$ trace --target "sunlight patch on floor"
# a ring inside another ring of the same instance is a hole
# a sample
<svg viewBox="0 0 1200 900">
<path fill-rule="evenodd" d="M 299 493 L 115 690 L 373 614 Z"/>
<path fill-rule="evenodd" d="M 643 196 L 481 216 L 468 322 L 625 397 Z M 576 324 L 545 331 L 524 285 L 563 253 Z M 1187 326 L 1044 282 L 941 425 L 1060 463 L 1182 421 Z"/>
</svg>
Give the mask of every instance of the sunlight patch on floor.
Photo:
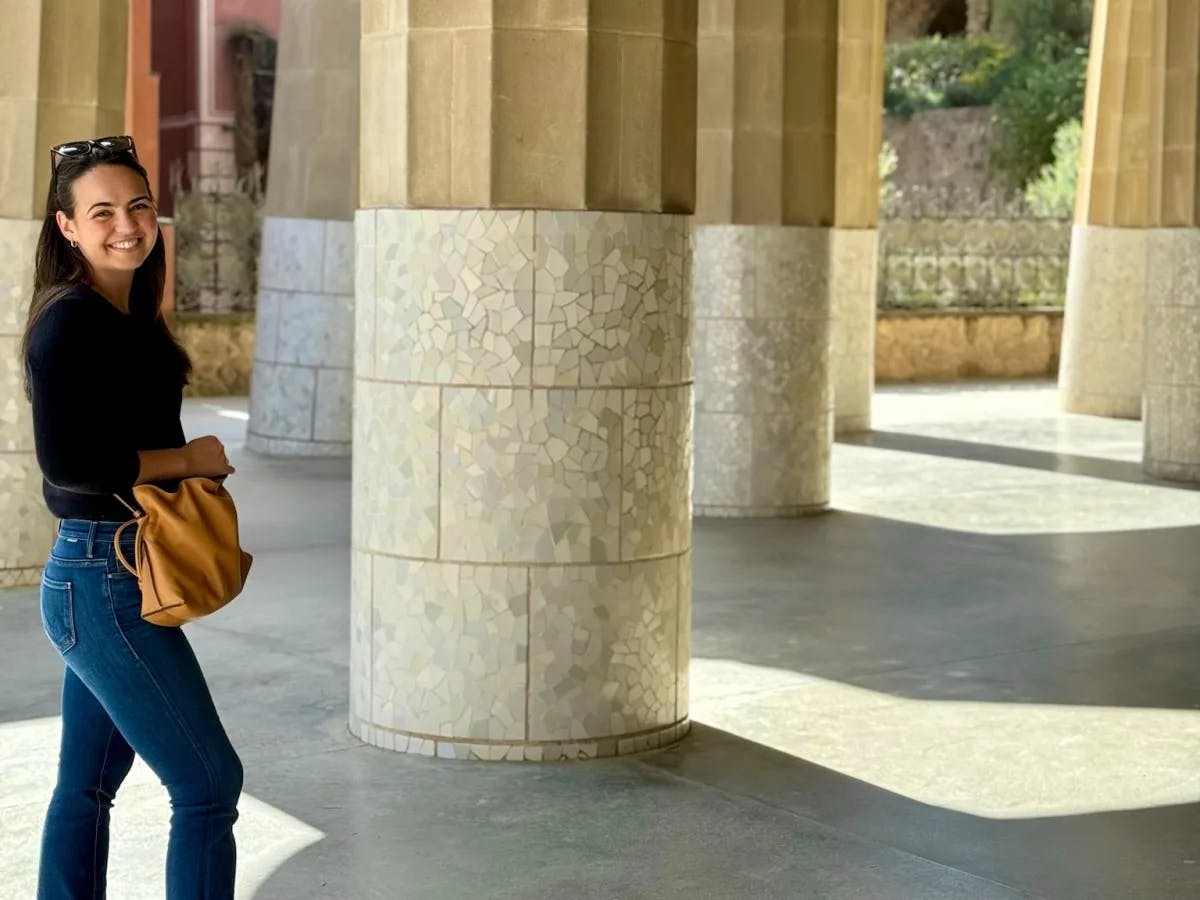
<svg viewBox="0 0 1200 900">
<path fill-rule="evenodd" d="M 691 667 L 692 719 L 925 804 L 991 819 L 1030 819 L 1136 809 L 1200 802 L 1200 711 L 1092 706 L 919 700 L 895 696 L 784 670 L 727 660 L 694 658 Z"/>
<path fill-rule="evenodd" d="M 0 803 L 0 869 L 5 875 L 0 884 L 0 900 L 28 900 L 35 895 L 40 835 L 46 807 L 53 788 L 62 721 L 56 717 L 0 724 L 0 778 L 5 788 Z M 161 900 L 165 895 L 164 869 L 170 810 L 168 796 L 151 771 L 139 759 L 118 793 L 112 816 L 108 896 L 122 900 Z M 323 833 L 278 809 L 244 794 L 239 804 L 240 817 L 235 829 L 239 855 L 236 898 L 249 900 L 283 862 L 324 837 Z"/>
</svg>

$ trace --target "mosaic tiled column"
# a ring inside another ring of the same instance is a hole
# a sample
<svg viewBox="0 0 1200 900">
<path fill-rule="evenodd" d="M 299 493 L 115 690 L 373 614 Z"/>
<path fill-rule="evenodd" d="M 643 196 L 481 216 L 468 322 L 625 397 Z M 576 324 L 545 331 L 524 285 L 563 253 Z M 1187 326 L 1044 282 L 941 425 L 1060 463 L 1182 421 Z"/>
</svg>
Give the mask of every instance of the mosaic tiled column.
<svg viewBox="0 0 1200 900">
<path fill-rule="evenodd" d="M 262 235 L 253 372 L 247 447 L 262 453 L 281 456 L 348 455 L 350 451 L 353 372 L 354 292 L 354 212 L 357 202 L 359 0 L 293 0 L 283 6 L 273 117 L 268 189 Z"/>
<path fill-rule="evenodd" d="M 832 305 L 831 375 L 835 414 L 834 429 L 836 434 L 870 431 L 875 375 L 875 347 L 878 271 L 878 230 L 874 228 L 838 228 L 831 231 L 830 248 L 830 288 Z"/>
<path fill-rule="evenodd" d="M 838 420 L 845 429 L 868 429 L 873 385 L 874 299 L 884 4 L 875 0 L 733 0 L 703 3 L 700 20 L 696 266 L 696 355 L 697 365 L 695 509 L 699 516 L 790 516 L 825 510 L 829 501 L 829 466 L 836 402 Z"/>
<path fill-rule="evenodd" d="M 687 672 L 690 634 L 691 294 L 690 212 L 694 177 L 695 6 L 683 0 L 625 4 L 475 4 L 449 7 L 364 0 L 362 202 L 357 218 L 351 730 L 368 743 L 398 751 L 457 758 L 534 761 L 612 756 L 656 748 L 681 739 L 688 729 Z"/>
<path fill-rule="evenodd" d="M 1149 276 L 1145 399 L 1145 440 L 1144 463 L 1147 473 L 1161 478 L 1200 483 L 1200 229 L 1157 229 L 1149 231 Z"/>
<path fill-rule="evenodd" d="M 1151 193 L 1150 151 L 1147 142 L 1156 108 L 1151 75 L 1156 0 L 1096 0 L 1084 120 L 1084 136 L 1075 224 L 1072 235 L 1059 383 L 1063 410 L 1074 413 L 1138 419 L 1142 409 L 1146 267 L 1146 228 L 1155 221 Z"/>
<path fill-rule="evenodd" d="M 1148 300 L 1145 387 L 1145 468 L 1151 475 L 1200 484 L 1200 135 L 1196 126 L 1200 118 L 1200 0 L 1172 0 L 1157 10 L 1153 69 L 1156 98 L 1161 117 L 1155 119 L 1155 153 L 1151 156 L 1152 194 L 1162 227 L 1147 230 L 1148 256 L 1146 290 Z"/>
<path fill-rule="evenodd" d="M 0 355 L 5 362 L 0 368 L 0 507 L 6 511 L 6 527 L 0 535 L 0 587 L 36 583 L 54 535 L 54 525 L 42 498 L 41 477 L 34 454 L 31 409 L 25 397 L 19 349 L 32 291 L 34 250 L 41 226 L 50 171 L 48 147 L 66 140 L 123 131 L 127 17 L 125 0 L 31 0 L 5 9 L 4 26 L 0 33 L 0 223 Z"/>
<path fill-rule="evenodd" d="M 695 425 L 697 437 L 694 494 L 695 514 L 701 516 L 798 515 L 826 508 L 829 498 L 829 470 L 833 406 L 829 381 L 830 311 L 828 282 L 831 229 L 774 226 L 705 225 L 695 228 L 696 304 L 695 352 L 697 373 Z"/>
</svg>

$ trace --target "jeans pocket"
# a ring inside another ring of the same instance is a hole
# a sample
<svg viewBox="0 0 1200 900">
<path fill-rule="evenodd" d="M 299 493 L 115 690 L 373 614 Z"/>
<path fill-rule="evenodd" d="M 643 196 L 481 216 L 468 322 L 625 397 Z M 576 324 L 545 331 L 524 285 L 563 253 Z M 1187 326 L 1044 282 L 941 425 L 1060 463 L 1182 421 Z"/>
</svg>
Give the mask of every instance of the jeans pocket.
<svg viewBox="0 0 1200 900">
<path fill-rule="evenodd" d="M 41 608 L 43 627 L 48 638 L 60 654 L 64 654 L 76 644 L 76 636 L 72 589 L 70 582 L 59 582 L 43 576 L 41 587 Z"/>
</svg>

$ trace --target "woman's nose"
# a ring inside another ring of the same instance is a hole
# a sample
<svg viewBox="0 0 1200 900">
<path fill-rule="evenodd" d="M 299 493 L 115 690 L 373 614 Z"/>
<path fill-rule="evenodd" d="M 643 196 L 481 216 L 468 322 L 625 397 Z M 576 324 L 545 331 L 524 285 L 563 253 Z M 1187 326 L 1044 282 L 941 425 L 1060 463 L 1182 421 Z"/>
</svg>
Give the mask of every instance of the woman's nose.
<svg viewBox="0 0 1200 900">
<path fill-rule="evenodd" d="M 114 221 L 115 229 L 119 232 L 124 233 L 137 231 L 139 226 L 134 216 L 125 210 L 117 210 L 115 214 Z"/>
</svg>

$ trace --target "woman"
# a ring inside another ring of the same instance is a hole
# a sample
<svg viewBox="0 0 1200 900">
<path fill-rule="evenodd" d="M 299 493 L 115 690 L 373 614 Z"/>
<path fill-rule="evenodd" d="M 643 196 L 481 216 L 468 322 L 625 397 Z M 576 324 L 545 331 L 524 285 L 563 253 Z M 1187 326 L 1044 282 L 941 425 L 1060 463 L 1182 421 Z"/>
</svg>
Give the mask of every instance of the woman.
<svg viewBox="0 0 1200 900">
<path fill-rule="evenodd" d="M 40 900 L 105 896 L 109 814 L 114 796 L 138 753 L 167 787 L 173 807 L 167 857 L 168 899 L 233 897 L 235 864 L 233 829 L 242 781 L 241 764 L 224 731 L 198 663 L 182 631 L 142 621 L 138 583 L 117 561 L 113 540 L 118 525 L 129 518 L 133 484 L 170 483 L 186 476 L 222 476 L 233 472 L 220 441 L 211 435 L 185 443 L 180 421 L 182 391 L 191 369 L 187 355 L 172 337 L 161 314 L 166 258 L 147 177 L 128 136 L 62 144 L 52 149 L 52 173 L 45 217 L 37 247 L 35 286 L 22 348 L 45 502 L 61 524 L 40 588 L 45 633 L 67 664 L 61 705 L 63 726 L 58 778 L 44 828 L 38 894 Z M 121 537 L 127 557 L 132 558 L 132 527 Z"/>
</svg>

